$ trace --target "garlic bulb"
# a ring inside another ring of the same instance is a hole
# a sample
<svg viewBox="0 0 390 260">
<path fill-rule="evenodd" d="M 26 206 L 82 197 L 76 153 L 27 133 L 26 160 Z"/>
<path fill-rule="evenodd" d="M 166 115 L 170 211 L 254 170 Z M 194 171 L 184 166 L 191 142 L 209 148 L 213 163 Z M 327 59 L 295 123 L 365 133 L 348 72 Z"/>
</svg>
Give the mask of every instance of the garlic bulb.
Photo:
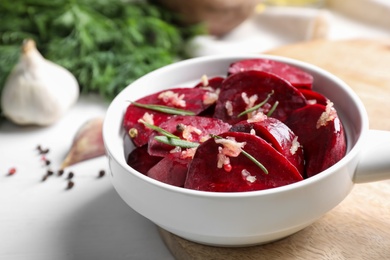
<svg viewBox="0 0 390 260">
<path fill-rule="evenodd" d="M 1 96 L 1 104 L 4 115 L 13 122 L 20 125 L 26 125 L 30 124 L 43 126 L 52 124 L 64 115 L 67 110 L 76 102 L 79 96 L 79 86 L 75 77 L 66 69 L 44 58 L 36 48 L 35 42 L 29 39 L 24 42 L 22 48 L 22 53 L 18 63 L 11 72 L 6 81 Z"/>
</svg>

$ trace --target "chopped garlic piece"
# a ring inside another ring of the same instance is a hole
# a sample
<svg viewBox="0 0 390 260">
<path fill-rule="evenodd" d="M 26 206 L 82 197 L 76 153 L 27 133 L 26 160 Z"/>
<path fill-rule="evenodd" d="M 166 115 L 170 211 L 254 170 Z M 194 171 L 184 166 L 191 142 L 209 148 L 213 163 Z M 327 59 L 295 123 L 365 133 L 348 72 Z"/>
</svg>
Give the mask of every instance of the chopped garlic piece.
<svg viewBox="0 0 390 260">
<path fill-rule="evenodd" d="M 202 85 L 205 87 L 209 86 L 209 81 L 207 75 L 203 75 L 201 78 Z"/>
<path fill-rule="evenodd" d="M 201 143 L 205 142 L 206 141 L 212 137 L 209 135 L 205 135 L 201 137 L 199 141 Z"/>
<path fill-rule="evenodd" d="M 225 106 L 227 113 L 229 116 L 233 116 L 233 106 L 231 101 L 227 101 L 225 104 Z"/>
<path fill-rule="evenodd" d="M 208 105 L 213 104 L 218 100 L 219 96 L 219 91 L 220 93 L 219 89 L 216 91 L 208 91 L 204 94 L 203 99 L 203 104 Z"/>
<path fill-rule="evenodd" d="M 179 96 L 179 94 L 169 90 L 159 94 L 158 98 L 162 100 L 164 103 L 168 105 L 172 105 L 178 107 L 186 107 L 186 102 L 184 99 L 185 95 L 183 94 Z"/>
<path fill-rule="evenodd" d="M 149 114 L 148 112 L 145 112 L 142 118 L 138 120 L 139 123 L 143 123 L 141 122 L 143 121 L 151 125 L 155 125 L 154 124 L 153 114 Z"/>
<path fill-rule="evenodd" d="M 255 129 L 251 129 L 250 132 L 251 135 L 256 135 L 256 133 Z"/>
<path fill-rule="evenodd" d="M 181 152 L 182 151 L 181 147 L 177 146 L 171 150 L 170 149 L 170 153 L 174 153 Z"/>
<path fill-rule="evenodd" d="M 199 129 L 190 125 L 185 125 L 182 135 L 185 140 L 189 141 L 193 141 L 194 139 L 192 135 L 192 133 L 194 133 L 198 135 L 201 135 L 202 133 L 203 132 Z"/>
<path fill-rule="evenodd" d="M 295 136 L 292 142 L 292 145 L 290 149 L 290 153 L 293 155 L 294 155 L 300 146 L 300 143 L 298 141 L 298 136 Z"/>
<path fill-rule="evenodd" d="M 241 96 L 245 103 L 247 105 L 245 110 L 247 110 L 253 107 L 258 98 L 259 97 L 255 94 L 248 98 L 247 94 L 246 92 L 242 92 Z"/>
<path fill-rule="evenodd" d="M 222 151 L 223 149 L 222 147 L 218 147 L 217 164 L 217 168 L 221 168 L 225 165 L 230 165 L 230 158 L 225 155 Z"/>
<path fill-rule="evenodd" d="M 247 93 L 242 91 L 241 96 L 243 100 L 246 104 L 246 106 L 245 110 L 249 110 L 249 109 L 253 108 L 254 105 L 258 98 L 259 97 L 255 94 L 248 98 Z M 251 111 L 253 112 L 247 113 L 247 117 L 248 119 L 252 118 L 256 111 Z"/>
<path fill-rule="evenodd" d="M 253 183 L 257 180 L 256 177 L 257 176 L 252 176 L 249 171 L 248 171 L 245 169 L 243 169 L 241 173 L 244 179 L 249 182 L 252 183 Z"/>
<path fill-rule="evenodd" d="M 246 121 L 249 123 L 260 122 L 261 122 L 265 120 L 266 118 L 267 120 L 267 116 L 262 112 L 258 112 Z"/>
<path fill-rule="evenodd" d="M 233 138 L 222 138 L 220 139 L 215 139 L 215 141 L 217 144 L 221 144 L 223 147 L 221 153 L 222 153 L 227 156 L 233 157 L 237 157 L 241 152 L 241 150 L 246 144 L 246 142 L 238 142 Z"/>
<path fill-rule="evenodd" d="M 186 158 L 193 158 L 195 154 L 197 148 L 196 147 L 194 148 L 188 148 L 183 151 L 182 150 L 181 157 L 181 158 L 185 159 Z"/>
<path fill-rule="evenodd" d="M 321 127 L 322 126 L 326 126 L 328 122 L 334 120 L 337 116 L 337 114 L 332 102 L 328 100 L 327 102 L 326 109 L 321 115 L 317 122 L 316 127 L 317 129 Z"/>
</svg>

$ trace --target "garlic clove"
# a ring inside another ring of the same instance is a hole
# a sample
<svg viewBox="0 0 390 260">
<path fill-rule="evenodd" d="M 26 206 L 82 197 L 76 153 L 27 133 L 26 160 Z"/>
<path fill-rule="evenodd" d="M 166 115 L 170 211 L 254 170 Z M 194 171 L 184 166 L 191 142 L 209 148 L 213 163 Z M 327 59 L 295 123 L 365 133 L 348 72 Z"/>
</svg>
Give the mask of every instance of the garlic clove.
<svg viewBox="0 0 390 260">
<path fill-rule="evenodd" d="M 4 115 L 16 124 L 25 125 L 31 124 L 44 126 L 52 124 L 61 118 L 77 100 L 79 96 L 79 86 L 77 80 L 69 71 L 57 64 L 45 59 L 37 49 L 34 41 L 30 39 L 23 42 L 21 56 L 18 63 L 11 72 L 6 81 L 1 96 L 1 104 Z"/>
<path fill-rule="evenodd" d="M 105 151 L 102 134 L 103 119 L 102 117 L 98 117 L 89 120 L 83 124 L 77 132 L 75 136 L 71 147 L 66 157 L 61 165 L 61 169 L 63 169 L 74 164 L 94 158 L 105 155 Z"/>
</svg>

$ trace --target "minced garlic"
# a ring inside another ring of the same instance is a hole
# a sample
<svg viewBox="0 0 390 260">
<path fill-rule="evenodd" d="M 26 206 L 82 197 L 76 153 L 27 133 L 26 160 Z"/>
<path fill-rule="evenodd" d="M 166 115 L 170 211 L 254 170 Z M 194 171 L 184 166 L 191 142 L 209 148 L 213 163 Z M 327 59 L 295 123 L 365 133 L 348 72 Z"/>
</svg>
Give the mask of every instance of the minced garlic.
<svg viewBox="0 0 390 260">
<path fill-rule="evenodd" d="M 158 98 L 162 100 L 165 104 L 170 105 L 172 105 L 176 107 L 186 107 L 186 102 L 184 99 L 185 95 L 183 94 L 179 96 L 179 94 L 169 90 L 159 94 Z"/>
<path fill-rule="evenodd" d="M 153 114 L 151 114 L 147 112 L 145 112 L 143 116 L 143 117 L 138 120 L 139 123 L 145 122 L 151 125 L 155 125 L 154 124 Z"/>
<path fill-rule="evenodd" d="M 225 104 L 225 108 L 227 112 L 227 113 L 229 116 L 233 116 L 233 106 L 231 101 L 227 101 Z"/>
<path fill-rule="evenodd" d="M 326 109 L 321 115 L 316 124 L 316 127 L 317 129 L 321 127 L 322 126 L 326 126 L 328 122 L 334 120 L 337 116 L 337 114 L 335 109 L 333 106 L 334 104 L 330 101 L 328 100 L 327 102 Z"/>
<path fill-rule="evenodd" d="M 300 146 L 300 143 L 298 141 L 298 136 L 295 136 L 292 142 L 292 145 L 290 149 L 290 153 L 293 155 L 294 155 Z"/>
</svg>

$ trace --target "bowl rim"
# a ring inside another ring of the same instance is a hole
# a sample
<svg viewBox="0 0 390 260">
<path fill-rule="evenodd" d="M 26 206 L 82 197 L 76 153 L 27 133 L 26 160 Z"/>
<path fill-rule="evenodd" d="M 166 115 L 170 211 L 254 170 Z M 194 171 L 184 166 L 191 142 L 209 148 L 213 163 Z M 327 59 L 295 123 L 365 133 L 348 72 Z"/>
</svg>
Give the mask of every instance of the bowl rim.
<svg viewBox="0 0 390 260">
<path fill-rule="evenodd" d="M 123 112 L 116 109 L 115 105 L 120 101 L 122 101 L 127 89 L 136 84 L 145 77 L 149 77 L 156 74 L 164 73 L 168 71 L 184 65 L 192 65 L 213 60 L 236 60 L 252 58 L 266 58 L 315 71 L 332 80 L 350 96 L 357 109 L 361 120 L 360 127 L 360 133 L 355 143 L 343 158 L 337 163 L 320 173 L 316 175 L 298 182 L 283 186 L 270 189 L 254 191 L 240 192 L 217 192 L 203 191 L 188 189 L 167 184 L 151 178 L 137 171 L 128 165 L 122 151 L 123 158 L 118 158 L 112 156 L 115 161 L 130 174 L 134 175 L 143 181 L 151 184 L 161 189 L 172 192 L 193 196 L 223 198 L 233 198 L 250 197 L 265 196 L 297 189 L 320 181 L 326 178 L 333 173 L 336 173 L 343 167 L 356 157 L 361 150 L 369 130 L 368 116 L 364 105 L 359 97 L 348 84 L 335 75 L 313 64 L 287 57 L 275 55 L 265 54 L 218 54 L 199 57 L 191 58 L 170 64 L 148 73 L 126 86 L 109 104 L 103 124 L 103 139 L 105 147 L 107 153 L 112 154 L 111 150 L 119 149 L 124 150 L 123 146 L 119 148 L 114 146 L 110 140 L 115 137 L 115 132 L 112 128 L 112 123 L 107 119 L 113 113 Z M 119 130 L 124 136 L 124 131 Z"/>
</svg>

